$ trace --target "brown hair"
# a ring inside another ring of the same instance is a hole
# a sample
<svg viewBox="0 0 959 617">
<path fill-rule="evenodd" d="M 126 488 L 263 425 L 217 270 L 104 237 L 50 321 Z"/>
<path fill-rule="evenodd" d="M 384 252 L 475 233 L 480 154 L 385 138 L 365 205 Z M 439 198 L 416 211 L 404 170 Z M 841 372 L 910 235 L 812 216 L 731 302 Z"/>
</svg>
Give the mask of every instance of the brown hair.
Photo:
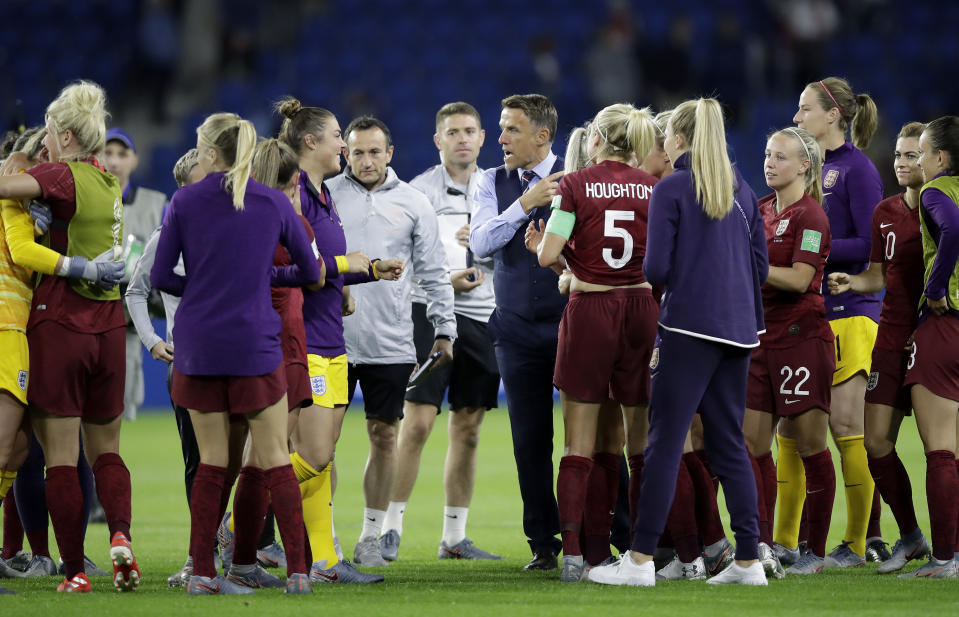
<svg viewBox="0 0 959 617">
<path fill-rule="evenodd" d="M 875 103 L 869 95 L 864 93 L 854 94 L 849 84 L 846 80 L 836 77 L 828 77 L 820 81 L 808 83 L 806 87 L 811 89 L 817 93 L 817 99 L 823 109 L 829 110 L 835 107 L 840 113 L 838 124 L 844 135 L 847 127 L 851 127 L 851 136 L 853 144 L 860 149 L 867 148 L 878 125 L 878 111 Z"/>
<path fill-rule="evenodd" d="M 931 146 L 937 151 L 946 151 L 949 155 L 949 163 L 948 170 L 956 170 L 959 165 L 959 117 L 953 116 L 944 116 L 934 120 L 927 124 L 924 131 Z"/>
<path fill-rule="evenodd" d="M 918 139 L 923 131 L 924 131 L 927 125 L 924 123 L 914 121 L 908 123 L 903 126 L 897 136 L 897 139 L 906 138 L 914 138 Z"/>
<path fill-rule="evenodd" d="M 312 134 L 317 137 L 323 132 L 328 121 L 334 117 L 333 113 L 321 107 L 303 107 L 298 99 L 290 96 L 274 103 L 274 110 L 285 118 L 281 127 L 278 138 L 289 146 L 297 153 L 301 152 L 303 140 L 307 134 Z"/>
<path fill-rule="evenodd" d="M 502 107 L 510 109 L 521 109 L 526 115 L 534 126 L 547 129 L 549 133 L 549 141 L 554 142 L 556 135 L 558 120 L 558 114 L 553 104 L 546 96 L 539 94 L 528 94 L 524 95 L 511 95 L 501 101 Z"/>
<path fill-rule="evenodd" d="M 452 102 L 441 107 L 437 112 L 435 125 L 438 127 L 442 121 L 451 116 L 456 115 L 468 115 L 475 118 L 479 127 L 482 128 L 481 119 L 478 111 L 471 104 L 464 102 Z"/>
</svg>

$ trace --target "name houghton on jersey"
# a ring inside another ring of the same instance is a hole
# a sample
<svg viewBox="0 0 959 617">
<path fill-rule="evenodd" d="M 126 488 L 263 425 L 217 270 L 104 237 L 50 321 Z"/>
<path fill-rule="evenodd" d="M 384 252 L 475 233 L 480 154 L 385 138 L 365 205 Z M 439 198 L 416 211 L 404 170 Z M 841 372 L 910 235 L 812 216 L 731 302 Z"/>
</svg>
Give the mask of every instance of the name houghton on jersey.
<svg viewBox="0 0 959 617">
<path fill-rule="evenodd" d="M 621 197 L 637 199 L 648 199 L 652 191 L 652 187 L 646 184 L 634 183 L 588 182 L 584 184 L 585 194 L 587 198 L 604 198 L 608 199 Z"/>
</svg>

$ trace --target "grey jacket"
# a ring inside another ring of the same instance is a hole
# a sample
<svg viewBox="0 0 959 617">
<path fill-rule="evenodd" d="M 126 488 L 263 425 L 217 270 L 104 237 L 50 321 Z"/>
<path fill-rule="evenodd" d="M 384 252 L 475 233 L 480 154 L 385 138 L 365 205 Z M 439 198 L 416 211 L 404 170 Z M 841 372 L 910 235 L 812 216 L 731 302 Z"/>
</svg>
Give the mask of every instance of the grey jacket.
<svg viewBox="0 0 959 617">
<path fill-rule="evenodd" d="M 439 237 L 435 211 L 423 193 L 399 180 L 392 168 L 387 168 L 387 177 L 384 183 L 371 192 L 354 179 L 348 167 L 344 172 L 326 182 L 342 220 L 349 252 L 362 251 L 372 258 L 399 258 L 410 266 L 397 282 L 387 281 L 351 286 L 351 292 L 356 302 L 356 312 L 344 321 L 344 334 L 348 360 L 354 364 L 412 364 L 416 361 L 411 314 L 411 272 L 415 271 L 421 287 L 428 299 L 428 316 L 437 334 L 456 338 L 456 325 L 453 307 L 453 292 L 446 266 L 446 256 Z"/>
<path fill-rule="evenodd" d="M 465 193 L 461 192 L 454 184 L 448 172 L 443 164 L 438 164 L 425 171 L 412 180 L 410 184 L 424 193 L 431 203 L 438 216 L 450 214 L 459 215 L 469 215 L 472 210 L 472 195 L 477 179 L 482 172 L 479 168 L 471 174 L 469 184 Z M 454 292 L 455 299 L 454 306 L 455 313 L 483 323 L 487 323 L 495 307 L 495 300 L 493 286 L 493 271 L 491 258 L 482 259 L 474 257 L 473 266 L 487 275 L 482 285 L 467 292 Z M 426 302 L 425 297 L 414 284 L 414 302 Z M 464 252 L 468 249 L 457 246 L 456 249 Z"/>
<path fill-rule="evenodd" d="M 161 228 L 158 227 L 150 236 L 135 267 L 125 294 L 125 302 L 133 324 L 142 343 L 147 350 L 151 350 L 159 342 L 163 340 L 153 329 L 148 308 L 148 300 L 152 287 L 150 279 L 150 273 L 153 266 Z M 173 346 L 172 336 L 175 313 L 181 298 L 160 291 L 166 318 L 166 342 Z M 185 273 L 182 256 L 173 271 L 182 277 Z"/>
</svg>

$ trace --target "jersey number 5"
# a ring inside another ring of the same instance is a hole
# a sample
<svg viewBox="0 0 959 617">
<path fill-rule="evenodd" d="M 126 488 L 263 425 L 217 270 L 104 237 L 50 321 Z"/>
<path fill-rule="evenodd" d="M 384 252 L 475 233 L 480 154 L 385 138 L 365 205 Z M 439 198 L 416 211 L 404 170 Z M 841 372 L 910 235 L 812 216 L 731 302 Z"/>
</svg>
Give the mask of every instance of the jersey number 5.
<svg viewBox="0 0 959 617">
<path fill-rule="evenodd" d="M 621 238 L 624 243 L 623 251 L 621 257 L 617 258 L 613 258 L 613 250 L 610 248 L 603 248 L 602 253 L 603 259 L 612 269 L 621 269 L 631 260 L 633 252 L 634 242 L 632 237 L 627 230 L 616 226 L 616 223 L 620 221 L 635 221 L 635 211 L 611 210 L 605 211 L 604 235 L 607 237 Z"/>
</svg>

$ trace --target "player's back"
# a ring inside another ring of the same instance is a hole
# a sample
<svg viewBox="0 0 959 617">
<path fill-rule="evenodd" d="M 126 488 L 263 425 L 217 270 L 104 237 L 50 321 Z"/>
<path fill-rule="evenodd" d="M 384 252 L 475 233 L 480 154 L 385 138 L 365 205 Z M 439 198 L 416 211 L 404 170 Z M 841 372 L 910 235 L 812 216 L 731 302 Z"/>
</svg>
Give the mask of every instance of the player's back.
<svg viewBox="0 0 959 617">
<path fill-rule="evenodd" d="M 575 213 L 576 220 L 564 254 L 572 271 L 578 279 L 590 283 L 604 285 L 630 285 L 645 282 L 642 265 L 645 254 L 649 199 L 657 180 L 654 176 L 621 162 L 608 160 L 564 176 L 560 184 L 558 197 L 561 210 Z"/>
</svg>

